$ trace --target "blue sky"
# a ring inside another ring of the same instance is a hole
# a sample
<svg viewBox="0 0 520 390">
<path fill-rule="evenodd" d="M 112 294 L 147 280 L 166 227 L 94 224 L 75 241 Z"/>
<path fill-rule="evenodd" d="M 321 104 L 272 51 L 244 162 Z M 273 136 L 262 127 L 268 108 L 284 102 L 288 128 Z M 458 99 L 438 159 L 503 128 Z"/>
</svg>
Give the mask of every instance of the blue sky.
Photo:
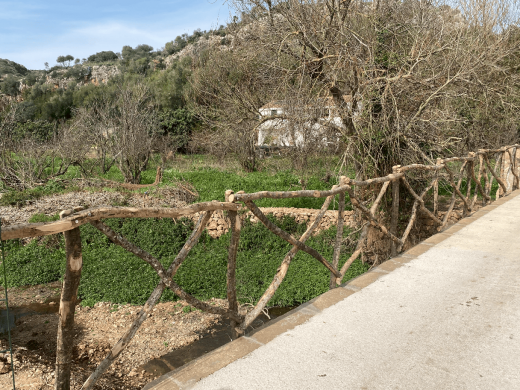
<svg viewBox="0 0 520 390">
<path fill-rule="evenodd" d="M 46 61 L 53 67 L 58 56 L 70 54 L 77 58 L 85 58 L 94 53 L 105 50 L 120 52 L 124 45 L 136 46 L 143 43 L 151 45 L 155 49 L 163 47 L 165 43 L 184 33 L 191 34 L 197 27 L 207 31 L 229 21 L 229 10 L 224 0 L 171 0 L 167 1 L 149 0 L 145 1 L 129 0 L 124 1 L 118 0 L 81 0 L 48 0 L 44 1 L 28 0 L 6 1 L 0 0 L 0 58 L 8 59 L 21 64 L 30 69 L 43 69 Z"/>
</svg>

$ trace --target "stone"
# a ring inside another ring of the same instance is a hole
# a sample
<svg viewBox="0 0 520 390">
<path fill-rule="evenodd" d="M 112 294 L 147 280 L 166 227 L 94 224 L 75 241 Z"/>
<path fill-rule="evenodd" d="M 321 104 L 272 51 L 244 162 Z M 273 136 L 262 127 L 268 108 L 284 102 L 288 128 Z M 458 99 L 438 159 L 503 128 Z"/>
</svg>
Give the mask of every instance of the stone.
<svg viewBox="0 0 520 390">
<path fill-rule="evenodd" d="M 4 374 L 8 373 L 10 369 L 10 365 L 7 363 L 1 362 L 0 360 L 0 374 Z"/>
</svg>

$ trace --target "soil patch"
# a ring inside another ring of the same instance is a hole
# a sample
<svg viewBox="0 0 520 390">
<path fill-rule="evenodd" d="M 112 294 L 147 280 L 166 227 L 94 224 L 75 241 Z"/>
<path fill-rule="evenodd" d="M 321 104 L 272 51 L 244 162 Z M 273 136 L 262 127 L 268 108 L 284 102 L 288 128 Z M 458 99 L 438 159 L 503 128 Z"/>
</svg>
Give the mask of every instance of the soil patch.
<svg viewBox="0 0 520 390">
<path fill-rule="evenodd" d="M 231 328 L 228 322 L 217 315 L 202 312 L 193 308 L 183 301 L 159 303 L 137 333 L 131 343 L 99 381 L 95 389 L 122 389 L 137 390 L 157 377 L 231 341 Z M 15 376 L 17 389 L 34 389 L 49 390 L 53 388 L 59 300 L 61 283 L 56 282 L 45 285 L 9 289 L 10 310 L 12 325 L 12 338 L 14 353 Z M 78 307 L 75 316 L 75 340 L 74 345 L 71 389 L 79 390 L 84 382 L 134 320 L 142 306 L 116 305 L 109 303 L 97 303 L 94 308 Z M 0 358 L 0 389 L 12 389 L 9 354 L 2 354 Z M 7 334 L 0 334 L 0 349 L 8 349 Z M 252 326 L 257 328 L 270 319 L 263 315 Z M 207 303 L 220 306 L 228 305 L 224 300 L 213 299 Z M 273 310 L 274 318 L 287 310 Z M 6 314 L 4 305 L 0 314 Z"/>
</svg>

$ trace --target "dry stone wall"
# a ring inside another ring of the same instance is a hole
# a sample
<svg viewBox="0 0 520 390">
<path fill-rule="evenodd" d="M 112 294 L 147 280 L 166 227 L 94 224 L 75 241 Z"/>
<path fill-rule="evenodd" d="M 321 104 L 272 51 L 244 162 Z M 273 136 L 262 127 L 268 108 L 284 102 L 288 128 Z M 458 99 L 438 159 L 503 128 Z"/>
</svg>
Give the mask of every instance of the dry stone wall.
<svg viewBox="0 0 520 390">
<path fill-rule="evenodd" d="M 260 208 L 264 214 L 273 214 L 277 219 L 281 219 L 287 216 L 293 217 L 297 223 L 305 223 L 307 227 L 313 223 L 320 210 L 314 209 L 288 208 Z M 215 211 L 212 216 L 206 227 L 210 236 L 216 238 L 228 232 L 229 228 L 229 223 L 222 211 Z M 337 224 L 337 211 L 330 210 L 326 212 L 314 234 L 328 229 Z M 346 227 L 355 227 L 354 211 L 345 211 L 344 220 Z M 239 216 L 243 222 L 248 218 L 254 223 L 260 222 L 250 211 Z M 196 221 L 200 216 L 195 214 L 192 218 Z"/>
<path fill-rule="evenodd" d="M 320 210 L 314 209 L 290 208 L 276 208 L 260 208 L 265 215 L 272 214 L 278 219 L 282 219 L 287 216 L 293 217 L 297 223 L 305 223 L 307 227 L 313 223 Z M 206 227 L 208 232 L 211 237 L 216 238 L 228 232 L 229 228 L 229 223 L 227 218 L 222 211 L 215 211 L 212 216 Z M 425 214 L 420 213 L 416 226 L 418 226 L 420 231 L 416 233 L 421 240 L 426 238 L 435 233 L 437 226 L 431 218 Z M 315 235 L 322 231 L 327 230 L 332 226 L 337 226 L 337 216 L 338 212 L 335 210 L 328 210 L 314 233 Z M 358 225 L 355 219 L 355 215 L 354 211 L 345 211 L 344 216 L 344 226 L 353 228 Z M 462 212 L 454 210 L 449 219 L 448 224 L 450 225 L 463 218 Z M 257 218 L 250 211 L 240 215 L 242 222 L 249 218 L 254 223 L 259 222 Z M 382 233 L 373 238 L 383 242 L 386 238 Z M 438 217 L 442 219 L 446 212 L 438 212 Z M 199 214 L 191 216 L 194 221 L 198 220 Z"/>
</svg>

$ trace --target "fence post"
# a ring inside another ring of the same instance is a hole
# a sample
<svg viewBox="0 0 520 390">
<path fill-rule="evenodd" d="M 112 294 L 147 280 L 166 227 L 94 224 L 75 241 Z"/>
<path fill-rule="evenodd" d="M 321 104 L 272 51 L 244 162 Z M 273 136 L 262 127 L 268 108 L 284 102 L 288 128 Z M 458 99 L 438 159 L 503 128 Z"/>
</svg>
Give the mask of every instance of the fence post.
<svg viewBox="0 0 520 390">
<path fill-rule="evenodd" d="M 504 169 L 504 161 L 505 153 L 501 152 L 496 155 L 498 155 L 494 171 L 498 177 L 502 179 L 505 176 L 503 175 Z M 504 196 L 504 192 L 500 185 L 499 181 L 497 179 L 498 186 L 495 197 L 495 200 L 498 200 L 499 198 Z"/>
<path fill-rule="evenodd" d="M 471 208 L 472 208 L 470 199 L 471 195 L 472 183 L 472 179 L 473 175 L 470 173 L 473 172 L 474 174 L 474 161 L 468 160 L 467 168 L 466 183 L 467 187 L 466 192 L 466 200 L 469 207 L 469 209 L 464 203 L 463 212 L 463 216 L 466 216 L 470 211 L 471 213 Z M 470 152 L 468 155 L 469 158 L 474 158 L 474 155 Z M 475 185 L 475 191 L 476 189 L 476 183 Z"/>
<path fill-rule="evenodd" d="M 332 265 L 336 269 L 338 269 L 339 260 L 341 251 L 341 243 L 343 238 L 344 226 L 345 195 L 345 192 L 341 192 L 338 196 L 339 203 L 338 203 L 337 226 L 336 238 L 334 247 Z M 329 289 L 337 288 L 337 282 L 336 284 L 337 277 L 331 272 L 330 279 Z M 347 181 L 345 176 L 341 176 L 340 179 L 339 185 L 342 186 L 346 185 Z"/>
<path fill-rule="evenodd" d="M 390 232 L 395 235 L 397 235 L 397 231 L 399 214 L 399 194 L 400 180 L 399 179 L 392 181 L 392 202 L 391 223 Z M 391 253 L 392 257 L 397 256 L 397 249 L 396 242 L 392 241 Z M 395 165 L 392 170 L 394 175 L 395 174 L 399 173 L 400 165 Z"/>
<path fill-rule="evenodd" d="M 238 313 L 238 304 L 236 290 L 236 261 L 241 229 L 241 222 L 237 211 L 228 211 L 229 225 L 231 236 L 228 252 L 227 279 L 227 294 L 229 309 L 235 313 Z M 234 202 L 234 191 L 228 189 L 225 193 L 225 202 Z M 242 335 L 237 332 L 237 323 L 232 320 L 231 323 L 231 329 L 233 329 L 233 339 Z"/>
<path fill-rule="evenodd" d="M 503 155 L 503 176 L 502 176 L 506 186 L 506 192 L 509 193 L 513 190 L 514 186 L 514 179 L 515 181 L 514 175 L 512 181 L 511 182 L 510 177 L 514 168 L 514 163 L 511 158 L 512 154 L 509 154 L 509 150 L 506 150 Z"/>
<path fill-rule="evenodd" d="M 439 173 L 440 169 L 436 169 L 436 178 L 434 183 L 433 202 L 434 203 L 433 208 L 434 206 L 433 213 L 436 217 L 437 216 L 438 210 L 438 203 L 439 183 Z M 436 162 L 436 166 L 438 166 L 442 164 L 442 159 L 437 157 Z"/>
<path fill-rule="evenodd" d="M 513 190 L 518 189 L 516 190 L 520 190 L 520 160 L 520 149 L 519 149 L 515 146 L 513 149 L 513 161 L 511 162 L 513 166 L 513 172 L 515 172 L 515 179 L 517 179 L 512 182 L 517 184 L 513 186 Z"/>
<path fill-rule="evenodd" d="M 74 331 L 74 317 L 77 298 L 77 293 L 82 271 L 82 252 L 80 231 L 78 227 L 74 229 L 64 232 L 66 253 L 66 271 L 62 289 L 59 312 L 59 319 L 57 339 L 56 364 L 56 375 L 55 390 L 70 390 L 71 367 L 73 343 Z M 63 218 L 73 213 L 73 210 L 60 212 L 60 218 Z"/>
</svg>

